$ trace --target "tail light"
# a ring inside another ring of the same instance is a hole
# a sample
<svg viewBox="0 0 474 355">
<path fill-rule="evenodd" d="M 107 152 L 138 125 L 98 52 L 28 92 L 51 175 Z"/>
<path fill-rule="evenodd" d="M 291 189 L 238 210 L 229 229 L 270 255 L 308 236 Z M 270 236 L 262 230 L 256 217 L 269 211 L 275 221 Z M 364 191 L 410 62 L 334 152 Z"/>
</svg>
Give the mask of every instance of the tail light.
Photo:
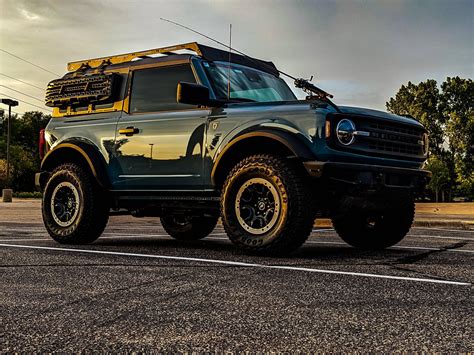
<svg viewBox="0 0 474 355">
<path fill-rule="evenodd" d="M 45 149 L 46 145 L 45 136 L 45 130 L 43 129 L 41 129 L 39 133 L 39 153 L 40 159 L 43 159 L 45 155 Z"/>
</svg>

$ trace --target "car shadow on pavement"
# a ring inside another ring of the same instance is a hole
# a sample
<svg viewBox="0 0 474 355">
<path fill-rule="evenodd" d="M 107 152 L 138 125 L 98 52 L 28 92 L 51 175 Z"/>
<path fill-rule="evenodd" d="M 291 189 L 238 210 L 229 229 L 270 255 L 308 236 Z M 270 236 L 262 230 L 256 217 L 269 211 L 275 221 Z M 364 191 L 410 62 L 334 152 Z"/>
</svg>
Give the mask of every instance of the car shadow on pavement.
<svg viewBox="0 0 474 355">
<path fill-rule="evenodd" d="M 194 258 L 196 251 L 207 258 L 211 256 L 220 258 L 224 255 L 233 256 L 257 257 L 267 261 L 271 259 L 279 260 L 308 259 L 317 259 L 321 261 L 327 260 L 332 262 L 336 259 L 340 259 L 346 261 L 355 259 L 376 262 L 382 261 L 387 262 L 387 258 L 394 259 L 415 254 L 419 251 L 411 250 L 398 250 L 394 249 L 373 251 L 360 250 L 346 246 L 336 245 L 332 246 L 322 245 L 306 244 L 296 251 L 289 255 L 284 256 L 260 254 L 256 253 L 246 253 L 238 249 L 226 240 L 212 240 L 206 239 L 195 241 L 180 241 L 172 239 L 131 237 L 126 239 L 122 238 L 118 239 L 99 239 L 92 245 L 126 248 L 127 252 L 163 253 L 180 251 L 180 256 L 186 256 L 187 252 L 191 252 Z"/>
</svg>

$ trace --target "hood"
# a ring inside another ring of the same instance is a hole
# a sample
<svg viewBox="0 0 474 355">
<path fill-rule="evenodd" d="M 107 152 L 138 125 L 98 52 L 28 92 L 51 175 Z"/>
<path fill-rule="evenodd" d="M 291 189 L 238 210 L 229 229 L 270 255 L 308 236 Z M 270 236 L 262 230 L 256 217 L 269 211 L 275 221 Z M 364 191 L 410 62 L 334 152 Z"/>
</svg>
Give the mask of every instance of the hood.
<svg viewBox="0 0 474 355">
<path fill-rule="evenodd" d="M 361 115 L 366 115 L 384 118 L 388 120 L 400 122 L 422 126 L 419 122 L 414 119 L 410 118 L 389 113 L 382 111 L 371 109 L 357 107 L 343 106 L 338 106 L 338 107 L 342 113 Z"/>
</svg>

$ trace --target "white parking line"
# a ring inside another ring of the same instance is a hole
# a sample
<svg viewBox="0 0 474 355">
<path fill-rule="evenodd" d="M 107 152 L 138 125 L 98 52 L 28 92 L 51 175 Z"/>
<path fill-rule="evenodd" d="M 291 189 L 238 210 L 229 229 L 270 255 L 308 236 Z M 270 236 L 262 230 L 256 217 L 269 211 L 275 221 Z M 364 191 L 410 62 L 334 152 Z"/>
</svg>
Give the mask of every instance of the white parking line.
<svg viewBox="0 0 474 355">
<path fill-rule="evenodd" d="M 104 232 L 103 235 L 113 235 L 118 236 L 137 237 L 145 236 L 156 237 L 162 237 L 164 236 L 169 237 L 169 235 L 167 234 L 142 234 L 124 233 L 106 232 Z M 212 233 L 212 235 L 226 235 L 226 233 Z"/>
<path fill-rule="evenodd" d="M 20 228 L 8 228 L 7 226 L 5 230 L 4 228 L 4 231 L 9 232 L 44 232 L 47 230 L 44 228 L 39 228 L 35 227 L 27 228 L 28 227 Z"/>
<path fill-rule="evenodd" d="M 468 253 L 474 253 L 474 250 L 452 249 L 446 249 L 434 247 L 410 246 L 394 246 L 387 249 L 400 250 L 404 249 L 409 250 L 418 250 L 441 251 L 451 252 Z M 113 236 L 101 236 L 100 239 L 116 239 L 139 238 L 147 238 L 166 237 L 170 236 L 166 234 L 158 234 L 154 235 L 146 234 L 135 234 L 115 235 Z M 0 239 L 0 242 L 33 241 L 50 241 L 50 238 L 15 238 L 11 239 Z M 345 246 L 349 248 L 347 244 L 343 242 L 323 241 L 312 241 L 310 240 L 305 242 L 305 244 L 319 244 L 340 245 Z M 223 234 L 225 233 L 216 233 L 209 236 L 204 239 L 211 240 L 216 240 L 229 241 L 228 238 L 214 237 L 212 236 Z M 113 234 L 112 232 L 107 234 Z M 171 240 L 171 238 L 167 238 Z"/>
<path fill-rule="evenodd" d="M 114 255 L 132 257 L 136 257 L 160 259 L 170 260 L 191 261 L 195 262 L 215 264 L 269 269 L 285 270 L 318 273 L 373 278 L 408 281 L 452 285 L 471 286 L 471 283 L 445 280 L 422 278 L 416 278 L 399 276 L 375 274 L 318 269 L 313 268 L 297 267 L 281 265 L 271 265 L 233 261 L 188 257 L 170 256 L 164 255 L 146 254 L 119 252 L 108 251 L 88 249 L 72 249 L 23 245 L 5 244 L 0 244 L 0 246 L 8 248 L 14 248 L 31 249 L 78 253 L 82 253 L 108 255 Z"/>
<path fill-rule="evenodd" d="M 45 238 L 15 238 L 13 239 L 0 239 L 0 242 L 6 242 L 23 241 L 47 241 L 51 239 Z"/>
<path fill-rule="evenodd" d="M 412 227 L 412 229 L 418 229 L 433 230 L 446 231 L 457 232 L 461 232 L 474 233 L 474 230 L 456 229 L 447 229 L 443 228 L 425 227 Z"/>
<path fill-rule="evenodd" d="M 408 234 L 405 236 L 409 237 L 422 238 L 444 239 L 463 240 L 470 241 L 474 241 L 474 238 L 458 237 L 443 236 L 435 235 L 430 235 L 412 234 Z"/>
</svg>

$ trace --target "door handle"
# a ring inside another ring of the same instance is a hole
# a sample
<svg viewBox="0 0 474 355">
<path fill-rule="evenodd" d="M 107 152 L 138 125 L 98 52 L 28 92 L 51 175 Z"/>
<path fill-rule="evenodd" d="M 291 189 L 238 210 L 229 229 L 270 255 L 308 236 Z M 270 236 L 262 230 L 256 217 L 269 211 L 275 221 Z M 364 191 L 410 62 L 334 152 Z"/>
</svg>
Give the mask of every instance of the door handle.
<svg viewBox="0 0 474 355">
<path fill-rule="evenodd" d="M 139 133 L 139 129 L 132 126 L 122 129 L 119 129 L 119 134 L 123 134 L 127 136 L 132 136 Z"/>
</svg>

